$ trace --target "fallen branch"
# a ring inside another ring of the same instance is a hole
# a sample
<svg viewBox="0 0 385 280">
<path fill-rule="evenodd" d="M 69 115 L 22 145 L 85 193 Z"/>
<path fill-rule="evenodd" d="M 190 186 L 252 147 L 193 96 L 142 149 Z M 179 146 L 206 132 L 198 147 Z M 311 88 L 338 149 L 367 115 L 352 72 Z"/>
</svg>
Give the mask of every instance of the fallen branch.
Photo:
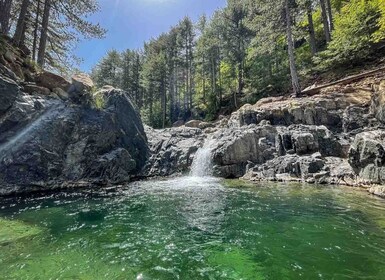
<svg viewBox="0 0 385 280">
<path fill-rule="evenodd" d="M 350 83 L 359 80 L 369 77 L 380 72 L 385 71 L 385 67 L 382 67 L 377 69 L 363 73 L 351 76 L 349 76 L 343 79 L 332 82 L 319 86 L 313 88 L 309 88 L 302 91 L 303 96 L 304 95 L 313 95 L 317 93 L 322 89 L 337 85 L 341 85 Z"/>
</svg>

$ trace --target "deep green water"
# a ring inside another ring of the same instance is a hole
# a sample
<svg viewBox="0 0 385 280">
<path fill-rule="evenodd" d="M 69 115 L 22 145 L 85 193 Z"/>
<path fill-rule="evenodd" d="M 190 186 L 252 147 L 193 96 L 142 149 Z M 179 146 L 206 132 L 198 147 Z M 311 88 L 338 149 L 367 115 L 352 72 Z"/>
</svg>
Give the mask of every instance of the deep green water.
<svg viewBox="0 0 385 280">
<path fill-rule="evenodd" d="M 29 199 L 0 199 L 0 279 L 278 279 L 385 279 L 385 201 L 368 195 L 364 192 L 343 188 L 277 184 L 252 187 L 225 187 L 222 181 L 182 178 L 164 181 L 134 183 L 119 193 L 65 194 Z"/>
</svg>

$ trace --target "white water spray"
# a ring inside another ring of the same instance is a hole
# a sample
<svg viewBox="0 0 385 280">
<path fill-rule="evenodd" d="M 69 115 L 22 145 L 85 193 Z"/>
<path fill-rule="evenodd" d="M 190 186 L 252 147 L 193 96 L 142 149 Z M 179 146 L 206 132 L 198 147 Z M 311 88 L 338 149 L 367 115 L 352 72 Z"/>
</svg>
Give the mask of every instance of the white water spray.
<svg viewBox="0 0 385 280">
<path fill-rule="evenodd" d="M 198 150 L 195 155 L 194 158 L 191 169 L 190 175 L 194 177 L 208 177 L 212 175 L 212 151 L 215 141 L 212 139 L 208 139 L 210 140 L 206 140 L 202 148 L 198 149 Z"/>
</svg>

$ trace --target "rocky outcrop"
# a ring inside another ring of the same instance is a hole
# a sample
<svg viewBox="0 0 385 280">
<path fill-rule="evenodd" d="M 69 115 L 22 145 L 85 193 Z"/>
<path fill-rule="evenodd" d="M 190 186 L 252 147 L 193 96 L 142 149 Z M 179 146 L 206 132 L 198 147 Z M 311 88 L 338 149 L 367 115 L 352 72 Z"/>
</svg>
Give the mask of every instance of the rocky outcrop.
<svg viewBox="0 0 385 280">
<path fill-rule="evenodd" d="M 353 168 L 356 173 L 360 178 L 368 183 L 377 184 L 385 184 L 385 130 L 377 130 L 360 133 L 356 136 L 354 141 L 349 152 L 349 162 Z"/>
<path fill-rule="evenodd" d="M 232 114 L 229 125 L 233 127 L 238 127 L 251 124 L 258 124 L 262 121 L 267 120 L 273 125 L 279 125 L 288 126 L 294 124 L 317 125 L 323 125 L 334 131 L 342 131 L 348 118 L 343 118 L 345 110 L 349 110 L 349 108 L 369 108 L 372 98 L 372 94 L 370 91 L 356 90 L 358 91 L 338 92 L 328 92 L 314 96 L 295 99 L 286 98 L 282 97 L 262 99 L 254 105 L 246 105 L 236 112 Z"/>
<path fill-rule="evenodd" d="M 249 180 L 299 181 L 303 182 L 368 186 L 372 184 L 385 184 L 385 131 L 382 118 L 384 81 L 381 76 L 373 80 L 366 80 L 358 84 L 328 89 L 315 96 L 294 99 L 282 97 L 262 99 L 254 105 L 246 105 L 232 115 L 228 122 L 227 127 L 214 132 L 212 137 L 217 140 L 213 152 L 214 172 L 217 176 L 229 178 L 237 178 L 242 177 Z M 384 193 L 383 187 L 372 186 L 370 192 L 380 195 Z"/>
<path fill-rule="evenodd" d="M 164 129 L 162 130 L 155 130 L 149 127 L 146 127 L 146 133 L 149 140 L 149 145 L 152 155 L 142 176 L 168 176 L 188 172 L 196 152 L 203 144 L 205 136 L 201 129 L 197 128 L 181 127 Z"/>
<path fill-rule="evenodd" d="M 322 182 L 323 177 L 330 175 L 328 164 L 332 161 L 328 158 L 346 158 L 348 153 L 349 145 L 345 139 L 340 139 L 336 137 L 324 126 L 291 125 L 287 127 L 281 126 L 273 126 L 269 124 L 261 124 L 259 125 L 251 125 L 237 129 L 230 128 L 220 132 L 215 135 L 218 139 L 218 147 L 214 149 L 214 154 L 215 174 L 222 177 L 233 178 L 241 177 L 245 175 L 249 179 L 260 180 L 265 179 L 276 180 L 293 177 L 311 182 L 316 181 Z M 348 176 L 352 175 L 351 171 Z"/>
<path fill-rule="evenodd" d="M 71 84 L 71 83 L 64 78 L 54 73 L 47 71 L 42 71 L 38 73 L 37 72 L 36 78 L 35 80 L 37 85 L 41 87 L 44 87 L 52 91 L 56 88 L 60 88 L 66 91 L 70 88 Z"/>
<path fill-rule="evenodd" d="M 18 85 L 0 77 L 0 96 L 1 100 L 0 123 L 0 194 L 6 194 L 36 190 L 45 190 L 59 186 L 82 184 L 85 182 L 105 184 L 127 181 L 141 172 L 149 155 L 146 135 L 139 115 L 125 92 L 114 89 L 107 90 L 97 93 L 103 97 L 104 104 L 103 108 L 96 108 L 87 103 L 75 103 L 37 94 L 30 94 L 20 91 Z"/>
</svg>

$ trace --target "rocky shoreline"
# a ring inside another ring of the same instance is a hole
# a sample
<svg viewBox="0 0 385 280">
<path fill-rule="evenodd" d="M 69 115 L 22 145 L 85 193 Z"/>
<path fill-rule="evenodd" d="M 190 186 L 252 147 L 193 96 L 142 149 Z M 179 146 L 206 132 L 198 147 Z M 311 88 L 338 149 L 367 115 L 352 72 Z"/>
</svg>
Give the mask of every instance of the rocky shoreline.
<svg viewBox="0 0 385 280">
<path fill-rule="evenodd" d="M 385 197 L 385 79 L 384 73 L 351 84 L 326 88 L 314 95 L 297 98 L 281 97 L 263 99 L 253 105 L 245 105 L 228 117 L 221 117 L 217 122 L 209 123 L 196 120 L 167 129 L 155 130 L 142 124 L 139 113 L 125 92 L 108 86 L 96 92 L 91 80 L 85 75 L 75 75 L 71 81 L 49 72 L 36 72 L 25 64 L 26 56 L 22 53 L 12 53 L 1 58 L 0 81 L 0 195 L 94 185 L 111 185 L 125 183 L 135 178 L 162 177 L 189 172 L 196 151 L 210 140 L 214 175 L 225 178 L 241 178 L 252 181 L 295 181 L 320 184 L 339 184 L 367 187 L 372 194 Z"/>
<path fill-rule="evenodd" d="M 202 135 L 204 139 L 214 139 L 212 147 L 214 175 L 219 177 L 228 178 L 241 178 L 252 181 L 292 181 L 321 184 L 331 184 L 366 187 L 373 194 L 385 197 L 385 128 L 384 120 L 385 96 L 385 77 L 380 73 L 377 77 L 369 78 L 354 84 L 333 87 L 323 90 L 315 95 L 293 99 L 283 97 L 262 99 L 257 104 L 244 106 L 228 118 L 209 125 L 198 121 L 191 122 L 182 127 L 152 132 L 152 150 L 154 155 L 150 166 L 162 166 L 163 161 L 173 166 L 161 172 L 161 176 L 170 175 L 176 170 L 187 171 L 186 158 L 191 163 L 196 145 L 203 146 Z M 182 136 L 188 140 L 180 141 L 175 139 Z M 149 175 L 158 173 L 151 170 Z"/>
</svg>

